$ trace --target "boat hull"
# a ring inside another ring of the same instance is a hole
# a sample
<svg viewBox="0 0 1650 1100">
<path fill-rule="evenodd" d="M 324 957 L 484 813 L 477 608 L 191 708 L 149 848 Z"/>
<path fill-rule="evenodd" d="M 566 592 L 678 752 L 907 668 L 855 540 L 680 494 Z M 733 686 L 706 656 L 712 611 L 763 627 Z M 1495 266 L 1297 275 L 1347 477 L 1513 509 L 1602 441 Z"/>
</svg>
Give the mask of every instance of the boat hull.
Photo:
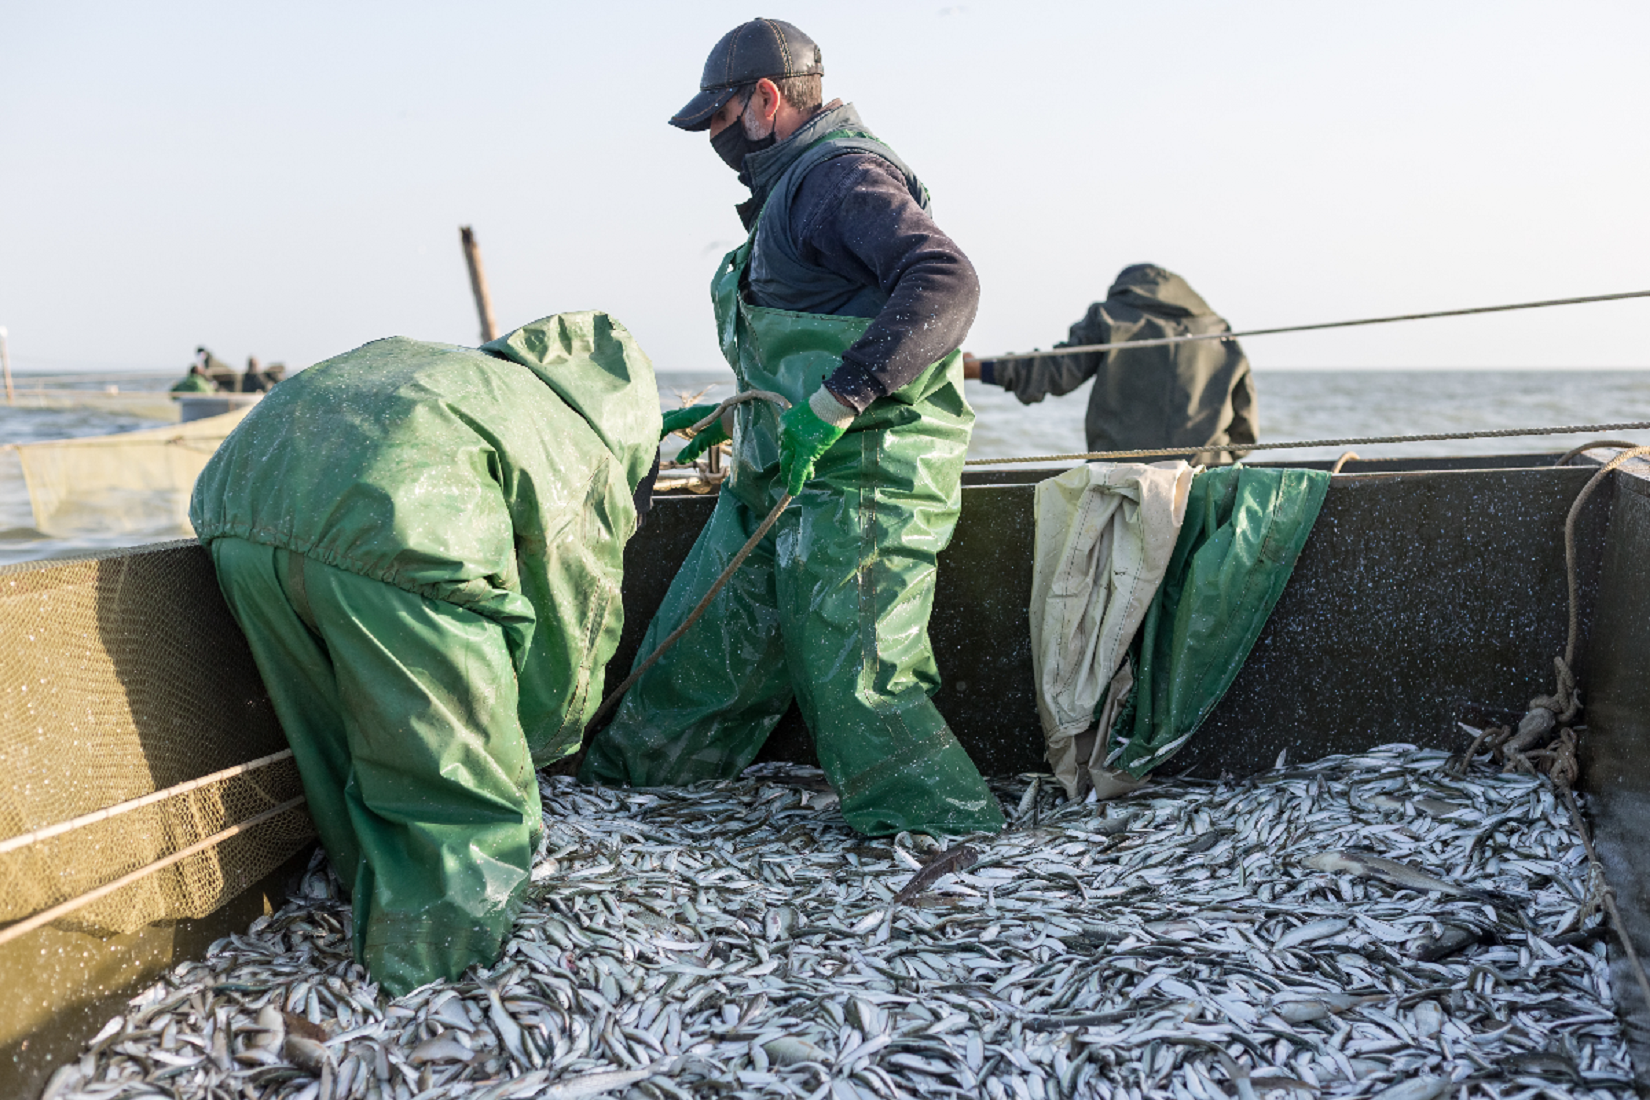
<svg viewBox="0 0 1650 1100">
<path fill-rule="evenodd" d="M 1557 469 L 1551 455 L 1359 464 L 1356 475 L 1337 477 L 1284 595 L 1233 686 L 1173 768 L 1207 775 L 1252 773 L 1272 766 L 1283 752 L 1296 761 L 1398 741 L 1455 749 L 1468 740 L 1457 724 L 1515 720 L 1532 696 L 1551 691 L 1552 660 L 1565 644 L 1567 605 L 1564 518 L 1598 462 Z M 110 750 L 103 737 L 146 753 L 185 743 L 199 758 L 198 774 L 268 753 L 280 736 L 245 645 L 216 590 L 207 553 L 187 541 L 76 562 L 39 563 L 0 570 L 0 678 L 0 729 L 37 731 L 41 759 L 57 756 L 66 783 Z M 1650 823 L 1650 464 L 1635 461 L 1613 473 L 1578 516 L 1576 569 L 1581 597 L 1579 676 L 1588 706 L 1584 777 L 1602 853 L 1636 943 L 1650 955 L 1650 855 L 1638 841 Z M 1022 468 L 970 474 L 954 542 L 942 556 L 930 632 L 944 683 L 935 701 L 982 770 L 998 774 L 1043 769 L 1028 636 L 1034 484 L 1058 470 Z M 27 1095 L 137 989 L 281 900 L 294 863 L 250 880 L 220 909 L 199 919 L 108 938 L 48 927 L 0 948 L 0 972 L 20 1009 L 0 1017 L 0 1095 Z M 660 496 L 647 525 L 626 550 L 626 628 L 607 680 L 615 684 L 629 667 L 649 619 L 714 504 L 708 497 Z M 793 710 L 764 750 L 769 758 L 810 759 L 812 746 Z M 1650 1015 L 1628 975 L 1617 973 L 1617 997 L 1638 1036 Z M 62 627 L 72 609 L 90 625 L 78 633 Z M 21 689 L 48 691 L 50 707 Z M 1638 1065 L 1650 1065 L 1650 1049 L 1638 1047 Z M 178 779 L 155 774 L 154 789 Z"/>
</svg>

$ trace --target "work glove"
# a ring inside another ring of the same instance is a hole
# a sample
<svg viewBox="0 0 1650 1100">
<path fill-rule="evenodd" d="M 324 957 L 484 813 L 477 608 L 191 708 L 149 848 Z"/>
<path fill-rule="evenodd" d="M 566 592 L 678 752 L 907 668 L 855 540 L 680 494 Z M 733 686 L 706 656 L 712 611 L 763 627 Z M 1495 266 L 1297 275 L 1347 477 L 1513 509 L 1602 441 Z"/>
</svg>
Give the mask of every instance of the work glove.
<svg viewBox="0 0 1650 1100">
<path fill-rule="evenodd" d="M 730 438 L 720 418 L 706 428 L 697 433 L 676 456 L 674 461 L 684 465 L 690 463 L 713 447 Z M 711 414 L 719 407 L 715 404 L 701 404 L 673 410 L 664 414 L 660 439 L 676 431 L 688 429 Z"/>
<path fill-rule="evenodd" d="M 781 416 L 779 445 L 781 478 L 791 496 L 800 494 L 805 484 L 813 475 L 816 462 L 845 432 L 855 415 L 854 410 L 842 404 L 822 386 L 808 402 L 796 404 Z"/>
</svg>

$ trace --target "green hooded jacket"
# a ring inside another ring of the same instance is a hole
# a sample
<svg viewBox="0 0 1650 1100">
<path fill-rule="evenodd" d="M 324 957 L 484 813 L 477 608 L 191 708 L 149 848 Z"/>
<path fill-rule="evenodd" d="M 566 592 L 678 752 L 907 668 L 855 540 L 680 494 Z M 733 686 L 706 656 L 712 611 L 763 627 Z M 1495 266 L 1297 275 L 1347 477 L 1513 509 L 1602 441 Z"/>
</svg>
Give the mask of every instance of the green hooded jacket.
<svg viewBox="0 0 1650 1100">
<path fill-rule="evenodd" d="M 503 627 L 521 680 L 520 718 L 536 763 L 544 764 L 577 749 L 584 722 L 599 700 L 604 666 L 615 650 L 622 625 L 622 552 L 637 523 L 632 495 L 653 462 L 662 421 L 651 363 L 624 328 L 601 312 L 548 316 L 476 349 L 393 338 L 378 340 L 298 373 L 265 396 L 217 450 L 195 485 L 189 516 L 202 543 L 226 536 L 300 553 L 321 563 L 473 610 Z"/>
</svg>

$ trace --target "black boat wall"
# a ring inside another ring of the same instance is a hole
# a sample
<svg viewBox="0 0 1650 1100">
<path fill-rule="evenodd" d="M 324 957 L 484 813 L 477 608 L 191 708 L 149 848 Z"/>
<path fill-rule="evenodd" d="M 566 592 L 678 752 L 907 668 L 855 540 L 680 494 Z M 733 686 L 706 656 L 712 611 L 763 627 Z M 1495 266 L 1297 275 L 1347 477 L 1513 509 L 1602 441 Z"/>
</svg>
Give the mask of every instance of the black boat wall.
<svg viewBox="0 0 1650 1100">
<path fill-rule="evenodd" d="M 1285 592 L 1233 687 L 1172 767 L 1203 775 L 1246 774 L 1274 765 L 1281 752 L 1298 761 L 1400 740 L 1432 747 L 1461 748 L 1471 739 L 1456 725 L 1518 720 L 1531 696 L 1552 691 L 1552 658 L 1563 650 L 1568 623 L 1563 533 L 1567 510 L 1595 468 L 1552 466 L 1553 456 L 1541 456 L 1544 467 L 1433 469 L 1337 476 Z M 935 701 L 965 747 L 987 775 L 1046 770 L 1035 705 L 1029 633 L 1034 483 L 1060 471 L 1044 469 L 970 475 L 953 544 L 942 555 L 930 632 L 944 684 Z M 659 497 L 645 532 L 626 554 L 626 629 L 607 678 L 613 684 L 628 670 L 648 621 L 714 503 L 710 497 Z M 1577 537 L 1585 635 L 1594 601 L 1611 493 L 1595 493 L 1582 514 Z M 813 762 L 812 744 L 793 707 L 764 751 L 764 758 Z"/>
<path fill-rule="evenodd" d="M 1580 678 L 1588 727 L 1581 740 L 1582 779 L 1601 861 L 1632 940 L 1642 958 L 1650 963 L 1650 846 L 1645 843 L 1650 837 L 1650 463 L 1631 459 L 1615 472 L 1608 534 L 1597 591 L 1595 623 L 1586 647 L 1586 673 Z M 1630 1047 L 1641 1086 L 1650 1082 L 1650 1010 L 1633 971 L 1618 945 L 1611 945 L 1612 982 L 1628 1028 Z"/>
</svg>

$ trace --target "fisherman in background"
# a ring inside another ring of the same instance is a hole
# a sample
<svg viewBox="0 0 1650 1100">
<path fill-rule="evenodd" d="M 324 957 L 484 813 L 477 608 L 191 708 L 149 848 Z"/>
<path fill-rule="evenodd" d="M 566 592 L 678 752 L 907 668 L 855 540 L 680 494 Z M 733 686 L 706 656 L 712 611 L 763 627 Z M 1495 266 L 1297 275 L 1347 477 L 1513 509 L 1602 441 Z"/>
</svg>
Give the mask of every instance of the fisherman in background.
<svg viewBox="0 0 1650 1100">
<path fill-rule="evenodd" d="M 213 558 L 221 591 L 245 635 L 301 774 L 311 816 L 341 881 L 353 893 L 355 954 L 391 996 L 496 960 L 524 895 L 542 826 L 536 770 L 577 750 L 621 631 L 623 550 L 650 498 L 661 420 L 652 366 L 625 329 L 600 312 L 547 317 L 473 350 L 396 338 L 380 340 L 303 371 L 261 400 L 221 445 L 195 483 L 189 519 Z"/>
<path fill-rule="evenodd" d="M 267 368 L 262 368 L 256 356 L 249 356 L 246 372 L 241 378 L 239 388 L 241 393 L 266 393 L 284 377 L 285 369 L 283 362 L 272 364 Z"/>
<path fill-rule="evenodd" d="M 215 387 L 217 392 L 235 392 L 239 389 L 240 374 L 229 364 L 217 358 L 206 347 L 197 347 L 196 362 Z"/>
<path fill-rule="evenodd" d="M 217 392 L 217 387 L 207 375 L 205 367 L 200 361 L 193 363 L 185 377 L 170 387 L 169 392 L 176 393 L 212 393 Z"/>
<path fill-rule="evenodd" d="M 1094 377 L 1085 424 L 1089 452 L 1252 443 L 1257 440 L 1255 391 L 1249 364 L 1236 340 L 1211 340 L 1001 361 L 965 356 L 965 376 L 1008 389 L 1027 405 L 1050 395 L 1064 395 Z M 1135 264 L 1121 271 L 1103 302 L 1094 303 L 1057 348 L 1231 331 L 1229 327 L 1181 277 L 1153 264 Z M 1215 465 L 1234 462 L 1244 451 L 1203 451 L 1187 459 L 1194 464 Z"/>
<path fill-rule="evenodd" d="M 905 163 L 840 100 L 821 105 L 823 64 L 817 44 L 788 22 L 758 18 L 727 33 L 710 52 L 698 93 L 670 122 L 687 132 L 708 132 L 711 148 L 752 191 L 738 211 L 751 237 L 721 261 L 711 287 L 722 347 L 742 390 L 774 390 L 792 403 L 781 417 L 765 401 L 738 405 L 730 470 L 715 509 L 648 630 L 640 652 L 646 655 L 679 626 L 784 493 L 796 499 L 697 622 L 628 692 L 612 724 L 595 736 L 580 774 L 587 780 L 650 786 L 732 777 L 749 765 L 795 697 L 848 824 L 864 833 L 996 831 L 1004 820 L 996 800 L 930 700 L 940 683 L 927 635 L 938 552 L 948 545 L 960 506 L 960 475 L 974 417 L 963 395 L 959 345 L 975 315 L 979 287 L 971 262 L 931 219 L 927 190 Z M 728 436 L 714 426 L 694 442 L 705 447 Z M 689 424 L 711 411 L 706 407 L 680 413 Z"/>
</svg>

